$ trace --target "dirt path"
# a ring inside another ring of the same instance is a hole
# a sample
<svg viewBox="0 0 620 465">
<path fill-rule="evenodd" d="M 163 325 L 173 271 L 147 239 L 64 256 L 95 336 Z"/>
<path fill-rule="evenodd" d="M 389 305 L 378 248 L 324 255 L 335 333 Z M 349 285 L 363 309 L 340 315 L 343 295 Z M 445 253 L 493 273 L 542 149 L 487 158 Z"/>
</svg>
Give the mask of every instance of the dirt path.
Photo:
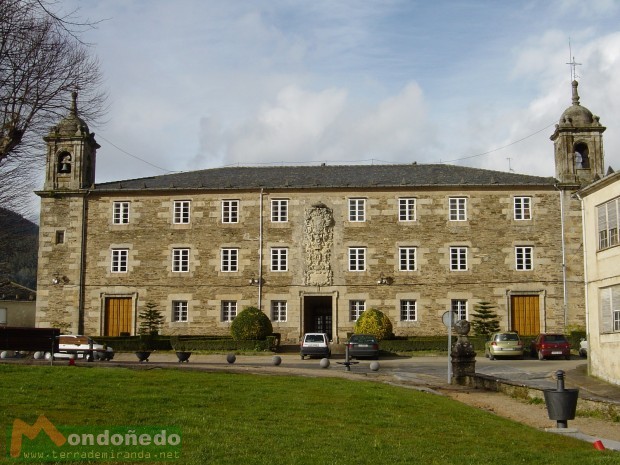
<svg viewBox="0 0 620 465">
<path fill-rule="evenodd" d="M 512 398 L 505 394 L 490 391 L 474 390 L 447 390 L 440 390 L 443 394 L 463 403 L 530 426 L 538 429 L 555 428 L 556 422 L 548 418 L 546 407 L 541 404 L 532 404 Z M 577 429 L 581 433 L 595 437 L 620 441 L 620 424 L 610 421 L 579 416 L 574 420 L 568 420 L 568 427 Z"/>
</svg>

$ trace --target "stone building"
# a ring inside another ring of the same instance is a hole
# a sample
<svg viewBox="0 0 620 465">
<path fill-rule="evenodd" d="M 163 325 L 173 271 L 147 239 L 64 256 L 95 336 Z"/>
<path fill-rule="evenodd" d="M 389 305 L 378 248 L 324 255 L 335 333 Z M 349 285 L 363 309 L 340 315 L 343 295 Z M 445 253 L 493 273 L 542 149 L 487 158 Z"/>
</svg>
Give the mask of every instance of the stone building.
<svg viewBox="0 0 620 465">
<path fill-rule="evenodd" d="M 166 314 L 165 334 L 228 334 L 231 319 L 246 306 L 259 306 L 271 319 L 284 340 L 295 341 L 306 331 L 327 331 L 338 341 L 351 331 L 355 320 L 366 308 L 378 308 L 389 315 L 397 335 L 429 335 L 446 333 L 441 317 L 449 309 L 468 319 L 480 300 L 495 304 L 503 327 L 525 335 L 585 326 L 582 233 L 580 203 L 573 193 L 603 172 L 603 130 L 596 116 L 580 105 L 575 81 L 572 105 L 563 113 L 552 137 L 557 175 L 553 178 L 436 164 L 239 167 L 214 169 L 95 184 L 95 162 L 97 143 L 78 113 L 75 95 L 70 113 L 47 135 L 47 169 L 41 199 L 37 326 L 67 326 L 70 332 L 97 335 L 136 334 L 138 313 L 152 301 Z"/>
</svg>

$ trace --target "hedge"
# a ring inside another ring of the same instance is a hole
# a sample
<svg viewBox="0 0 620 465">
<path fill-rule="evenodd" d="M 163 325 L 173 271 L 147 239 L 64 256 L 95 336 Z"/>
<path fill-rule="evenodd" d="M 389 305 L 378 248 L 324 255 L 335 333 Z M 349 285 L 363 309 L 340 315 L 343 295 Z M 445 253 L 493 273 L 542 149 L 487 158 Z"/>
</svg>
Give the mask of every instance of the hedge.
<svg viewBox="0 0 620 465">
<path fill-rule="evenodd" d="M 173 344 L 180 346 L 179 342 L 190 351 L 276 351 L 280 342 L 280 334 L 274 334 L 261 341 L 234 341 L 231 337 L 221 336 L 154 336 L 152 340 L 153 346 L 153 350 L 168 351 L 173 350 Z M 140 350 L 140 336 L 118 337 L 107 337 L 101 336 L 96 338 L 97 342 L 108 345 L 113 348 L 115 352 L 134 352 Z"/>
</svg>

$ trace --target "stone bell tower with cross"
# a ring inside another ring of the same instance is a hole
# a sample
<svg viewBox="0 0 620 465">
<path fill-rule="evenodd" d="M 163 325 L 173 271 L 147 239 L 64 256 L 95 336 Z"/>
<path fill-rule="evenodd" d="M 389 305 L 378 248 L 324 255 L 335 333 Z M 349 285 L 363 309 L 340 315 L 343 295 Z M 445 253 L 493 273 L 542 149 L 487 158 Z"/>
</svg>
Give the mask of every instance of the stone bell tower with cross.
<svg viewBox="0 0 620 465">
<path fill-rule="evenodd" d="M 78 116 L 77 93 L 73 91 L 71 106 L 67 115 L 43 137 L 46 144 L 46 172 L 43 190 L 36 192 L 41 199 L 37 288 L 36 327 L 57 327 L 71 334 L 82 334 L 84 330 L 83 286 L 84 274 L 84 247 L 87 225 L 87 198 L 89 190 L 94 184 L 96 151 L 99 146 L 84 120 Z"/>
</svg>

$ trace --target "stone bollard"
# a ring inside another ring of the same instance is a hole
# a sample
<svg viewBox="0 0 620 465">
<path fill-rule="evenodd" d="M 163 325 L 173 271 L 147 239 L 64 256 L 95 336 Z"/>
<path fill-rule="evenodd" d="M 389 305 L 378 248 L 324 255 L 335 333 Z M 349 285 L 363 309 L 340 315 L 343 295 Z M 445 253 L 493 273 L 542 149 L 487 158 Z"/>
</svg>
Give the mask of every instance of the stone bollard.
<svg viewBox="0 0 620 465">
<path fill-rule="evenodd" d="M 557 428 L 562 429 L 567 427 L 567 421 L 575 418 L 579 389 L 565 389 L 564 384 L 564 371 L 560 370 L 556 371 L 557 383 L 557 389 L 545 389 L 543 392 L 548 413 L 550 420 L 556 420 Z"/>
</svg>

